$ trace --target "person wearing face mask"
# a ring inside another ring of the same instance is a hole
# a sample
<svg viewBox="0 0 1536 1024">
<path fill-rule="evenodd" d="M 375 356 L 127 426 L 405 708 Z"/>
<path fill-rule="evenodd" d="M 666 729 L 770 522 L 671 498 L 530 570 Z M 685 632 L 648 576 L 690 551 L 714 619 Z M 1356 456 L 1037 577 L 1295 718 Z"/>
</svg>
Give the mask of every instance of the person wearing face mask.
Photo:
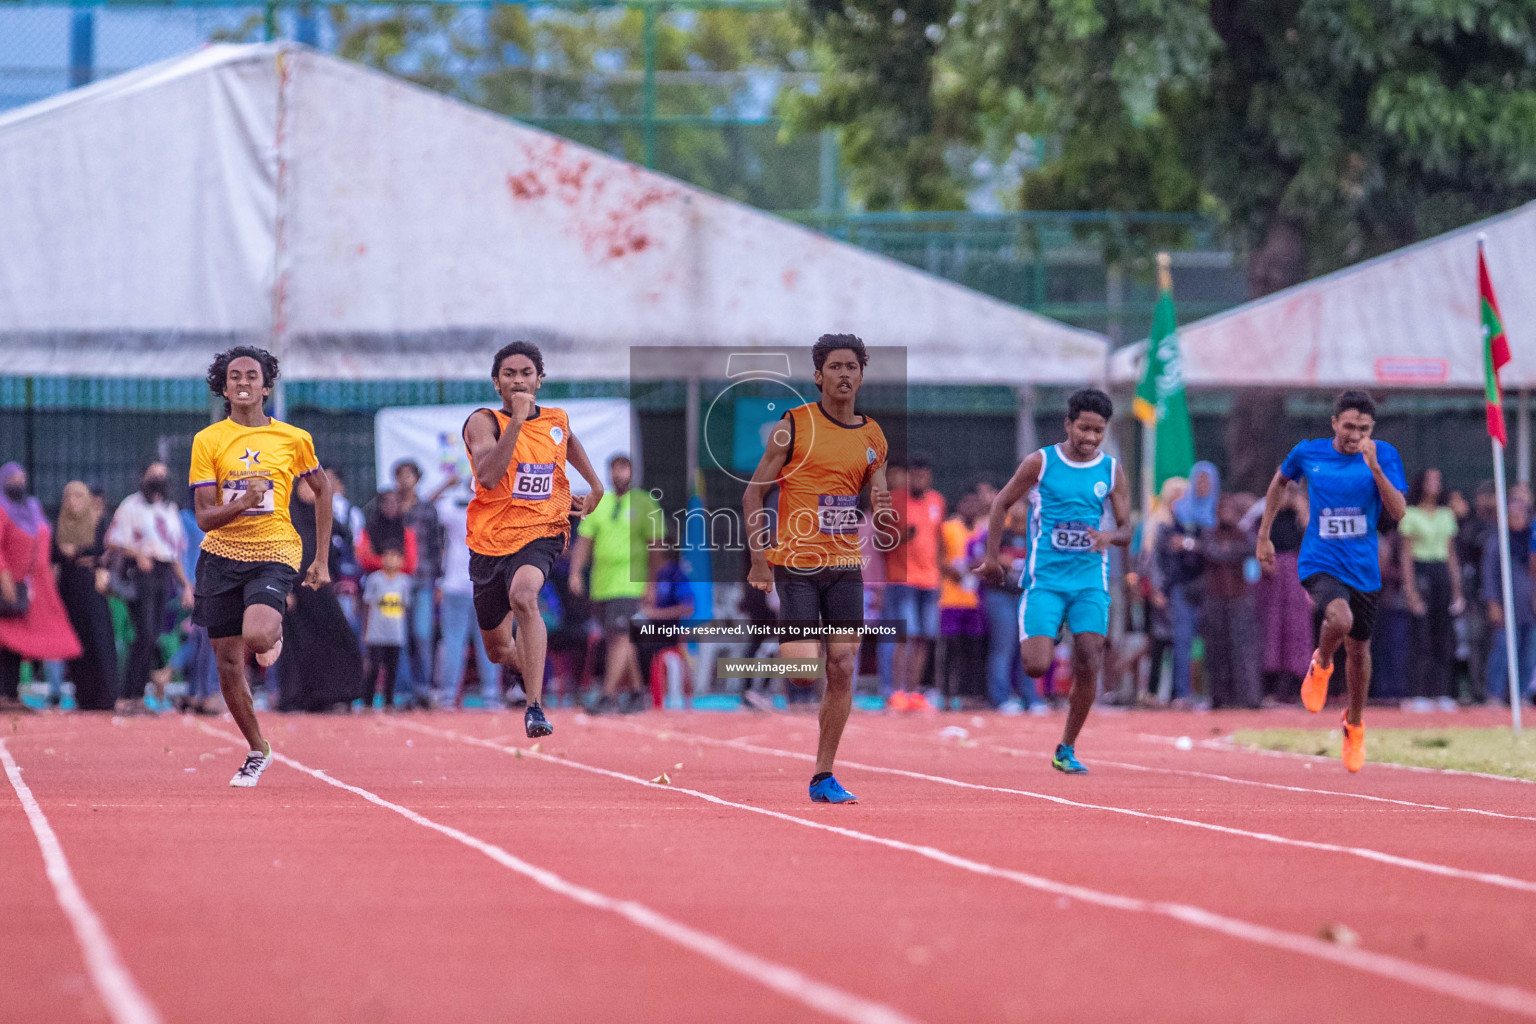
<svg viewBox="0 0 1536 1024">
<path fill-rule="evenodd" d="M 177 506 L 168 499 L 168 468 L 157 461 L 145 467 L 139 490 L 125 498 L 116 510 L 106 536 L 107 547 L 123 564 L 123 575 L 134 589 L 128 604 L 136 638 L 129 650 L 119 710 L 130 713 L 145 710 L 144 696 L 151 674 L 164 666 L 159 642 L 169 600 L 179 590 L 183 608 L 192 608 L 194 594 L 181 563 L 187 541 Z"/>
<path fill-rule="evenodd" d="M 28 494 L 26 471 L 15 462 L 0 467 L 0 711 L 11 712 L 23 711 L 19 693 L 21 662 L 27 659 L 64 660 L 78 658 L 81 650 L 56 588 L 49 564 L 52 532 L 38 500 Z"/>
</svg>

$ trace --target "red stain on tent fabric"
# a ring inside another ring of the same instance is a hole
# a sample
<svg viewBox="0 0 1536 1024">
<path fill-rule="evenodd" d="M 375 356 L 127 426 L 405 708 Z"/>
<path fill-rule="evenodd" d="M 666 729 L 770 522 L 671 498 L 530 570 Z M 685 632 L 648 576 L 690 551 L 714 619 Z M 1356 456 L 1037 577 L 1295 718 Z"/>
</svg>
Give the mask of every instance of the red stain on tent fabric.
<svg viewBox="0 0 1536 1024">
<path fill-rule="evenodd" d="M 607 261 L 641 253 L 659 243 L 644 223 L 646 211 L 681 194 L 679 189 L 647 182 L 648 176 L 636 168 L 618 169 L 619 173 L 602 173 L 608 169 L 590 156 L 569 154 L 565 142 L 556 140 L 542 144 L 524 144 L 527 169 L 507 176 L 507 185 L 514 201 L 529 202 L 556 199 L 575 216 L 570 228 L 590 258 Z"/>
</svg>

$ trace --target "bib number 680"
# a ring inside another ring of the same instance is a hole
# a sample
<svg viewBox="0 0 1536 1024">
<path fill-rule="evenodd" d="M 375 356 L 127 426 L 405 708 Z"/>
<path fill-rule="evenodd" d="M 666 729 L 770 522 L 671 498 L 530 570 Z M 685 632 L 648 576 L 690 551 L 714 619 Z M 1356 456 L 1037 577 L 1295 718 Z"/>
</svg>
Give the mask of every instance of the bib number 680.
<svg viewBox="0 0 1536 1024">
<path fill-rule="evenodd" d="M 512 497 L 530 500 L 541 500 L 549 498 L 553 493 L 554 468 L 553 464 L 530 464 L 524 463 L 518 465 L 518 470 L 513 482 Z"/>
</svg>

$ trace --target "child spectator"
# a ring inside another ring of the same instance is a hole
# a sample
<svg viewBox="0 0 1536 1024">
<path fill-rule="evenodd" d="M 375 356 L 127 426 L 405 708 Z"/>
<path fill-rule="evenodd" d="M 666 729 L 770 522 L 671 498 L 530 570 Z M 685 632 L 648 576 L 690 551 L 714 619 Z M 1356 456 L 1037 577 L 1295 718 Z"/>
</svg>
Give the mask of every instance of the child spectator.
<svg viewBox="0 0 1536 1024">
<path fill-rule="evenodd" d="M 974 686 L 984 679 L 986 647 L 986 618 L 981 608 L 979 593 L 980 580 L 974 569 L 972 542 L 979 529 L 979 522 L 985 506 L 981 498 L 971 491 L 958 501 L 956 515 L 942 524 L 940 534 L 943 559 L 941 564 L 940 619 L 940 652 L 936 662 L 935 684 L 943 689 L 929 699 L 943 710 L 961 710 L 961 686 Z"/>
<path fill-rule="evenodd" d="M 402 649 L 407 641 L 407 615 L 412 597 L 412 578 L 404 570 L 405 558 L 400 546 L 390 545 L 381 551 L 382 568 L 367 577 L 364 587 L 364 620 L 363 639 L 366 650 L 363 695 L 364 708 L 371 707 L 381 671 L 383 678 L 383 707 L 387 712 L 393 708 L 396 677 Z"/>
</svg>

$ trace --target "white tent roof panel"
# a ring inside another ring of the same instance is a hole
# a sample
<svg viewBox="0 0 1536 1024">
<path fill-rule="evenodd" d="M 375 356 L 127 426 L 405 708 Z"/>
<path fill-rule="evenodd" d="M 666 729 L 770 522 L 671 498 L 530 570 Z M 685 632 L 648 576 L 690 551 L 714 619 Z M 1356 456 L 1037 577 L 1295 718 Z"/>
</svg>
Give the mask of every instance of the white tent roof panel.
<svg viewBox="0 0 1536 1024">
<path fill-rule="evenodd" d="M 1106 346 L 1098 335 L 1074 329 L 641 168 L 370 70 L 307 49 L 279 45 L 219 46 L 0 117 L 0 221 L 14 226 L 0 263 L 0 373 L 79 373 L 107 358 L 119 372 L 158 376 L 200 373 L 211 346 L 234 340 L 276 345 L 289 378 L 468 378 L 484 376 L 489 352 L 514 337 L 531 337 L 549 350 L 559 378 L 618 378 L 627 374 L 630 345 L 805 346 L 823 331 L 854 331 L 874 345 L 907 346 L 909 377 L 926 382 L 1063 383 L 1102 379 Z"/>
<path fill-rule="evenodd" d="M 1477 273 L 1477 235 L 1486 233 L 1486 254 L 1513 355 L 1501 378 L 1508 389 L 1536 386 L 1536 290 L 1531 273 L 1536 266 L 1536 202 L 1510 212 L 1305 283 L 1186 326 L 1178 333 L 1184 381 L 1191 386 L 1236 387 L 1403 387 L 1481 390 L 1485 381 Z M 1121 384 L 1139 380 L 1145 344 L 1115 352 L 1110 377 Z"/>
</svg>

